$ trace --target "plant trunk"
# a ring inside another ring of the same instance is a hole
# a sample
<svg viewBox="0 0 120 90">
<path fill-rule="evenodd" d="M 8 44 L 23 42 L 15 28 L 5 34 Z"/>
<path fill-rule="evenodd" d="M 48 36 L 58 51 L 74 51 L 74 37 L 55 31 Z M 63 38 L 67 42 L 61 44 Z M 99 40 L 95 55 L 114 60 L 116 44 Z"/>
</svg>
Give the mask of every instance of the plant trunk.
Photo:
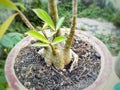
<svg viewBox="0 0 120 90">
<path fill-rule="evenodd" d="M 71 30 L 67 40 L 63 49 L 63 47 L 60 48 L 56 47 L 56 54 L 55 56 L 52 52 L 52 47 L 50 50 L 50 48 L 46 50 L 44 50 L 44 57 L 46 57 L 46 58 L 45 60 L 48 66 L 52 64 L 58 69 L 64 69 L 65 65 L 68 65 L 72 59 L 72 54 L 73 54 L 70 49 L 71 47 L 75 32 L 76 26 L 77 9 L 77 0 L 73 0 L 73 18 Z M 56 25 L 58 17 L 56 4 L 55 1 L 56 0 L 49 0 L 49 5 L 48 3 L 49 8 L 49 12 L 55 24 Z"/>
<path fill-rule="evenodd" d="M 58 21 L 58 17 L 59 19 L 58 14 L 57 5 L 56 0 L 48 0 L 48 10 L 51 17 L 53 21 L 55 26 L 56 26 L 56 25 Z M 58 30 L 55 36 L 55 37 L 61 35 L 61 34 L 60 30 Z"/>
<path fill-rule="evenodd" d="M 56 25 L 56 24 L 58 20 L 58 13 L 57 9 L 56 0 L 48 0 L 48 10 L 51 17 L 55 25 Z"/>
<path fill-rule="evenodd" d="M 73 17 L 72 24 L 71 28 L 70 33 L 67 40 L 65 44 L 65 51 L 69 52 L 68 51 L 70 50 L 74 37 L 76 27 L 76 23 L 77 13 L 77 0 L 72 0 L 73 6 L 73 12 L 72 10 L 73 14 Z"/>
<path fill-rule="evenodd" d="M 45 49 L 45 47 L 42 52 L 44 53 L 42 54 L 44 58 L 47 65 L 48 66 L 52 65 L 52 64 L 58 69 L 62 69 L 60 70 L 64 69 L 65 64 L 64 66 L 63 54 L 63 50 L 61 48 L 57 49 L 56 50 L 56 54 L 54 55 L 51 47 L 49 47 Z"/>
</svg>

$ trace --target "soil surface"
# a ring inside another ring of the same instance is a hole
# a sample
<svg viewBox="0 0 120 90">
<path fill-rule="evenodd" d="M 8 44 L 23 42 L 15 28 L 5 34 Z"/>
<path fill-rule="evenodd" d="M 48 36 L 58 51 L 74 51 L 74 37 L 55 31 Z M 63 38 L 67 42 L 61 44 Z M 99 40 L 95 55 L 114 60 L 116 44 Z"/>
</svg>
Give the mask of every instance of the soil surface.
<svg viewBox="0 0 120 90">
<path fill-rule="evenodd" d="M 87 42 L 80 40 L 74 39 L 73 45 L 72 46 L 72 50 L 76 53 L 77 53 L 79 57 L 78 66 L 74 67 L 74 70 L 70 72 L 69 71 L 69 64 L 67 67 L 66 65 L 66 69 L 62 71 L 60 70 L 56 70 L 54 67 L 54 66 L 47 67 L 43 57 L 37 53 L 41 48 L 37 47 L 29 46 L 25 47 L 22 49 L 21 50 L 16 58 L 16 61 L 14 65 L 14 68 L 16 75 L 20 81 L 24 86 L 30 90 L 81 90 L 87 87 L 93 83 L 96 79 L 97 78 L 100 71 L 101 65 L 101 57 L 99 53 L 97 52 L 96 51 L 94 47 L 92 46 Z"/>
</svg>

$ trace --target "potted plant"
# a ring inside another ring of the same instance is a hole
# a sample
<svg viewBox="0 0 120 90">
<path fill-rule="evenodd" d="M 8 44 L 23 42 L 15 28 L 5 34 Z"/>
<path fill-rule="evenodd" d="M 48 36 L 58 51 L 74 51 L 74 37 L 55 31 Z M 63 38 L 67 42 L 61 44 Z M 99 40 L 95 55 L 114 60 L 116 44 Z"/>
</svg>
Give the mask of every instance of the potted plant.
<svg viewBox="0 0 120 90">
<path fill-rule="evenodd" d="M 81 31 L 77 30 L 76 29 L 77 7 L 77 0 L 73 0 L 73 18 L 71 28 L 67 30 L 63 28 L 63 29 L 60 28 L 64 19 L 63 17 L 59 19 L 58 18 L 56 2 L 56 0 L 48 0 L 48 4 L 50 17 L 44 10 L 38 9 L 33 9 L 36 15 L 44 21 L 44 23 L 43 27 L 39 27 L 37 28 L 41 30 L 38 30 L 34 27 L 32 25 L 22 12 L 11 2 L 7 0 L 1 0 L 0 3 L 3 5 L 7 5 L 11 8 L 17 11 L 17 13 L 12 15 L 11 17 L 6 20 L 0 28 L 2 31 L 1 36 L 4 34 L 8 27 L 11 22 L 17 14 L 19 14 L 24 22 L 30 29 L 30 31 L 25 34 L 30 35 L 26 37 L 15 46 L 11 51 L 6 61 L 5 70 L 6 77 L 8 82 L 10 86 L 13 90 L 29 90 L 27 89 L 34 90 L 78 90 L 83 89 L 88 90 L 99 89 L 106 79 L 110 73 L 111 67 L 111 56 L 108 50 L 102 42 L 96 38 L 91 35 Z M 49 30 L 45 30 L 48 29 L 49 27 Z"/>
</svg>

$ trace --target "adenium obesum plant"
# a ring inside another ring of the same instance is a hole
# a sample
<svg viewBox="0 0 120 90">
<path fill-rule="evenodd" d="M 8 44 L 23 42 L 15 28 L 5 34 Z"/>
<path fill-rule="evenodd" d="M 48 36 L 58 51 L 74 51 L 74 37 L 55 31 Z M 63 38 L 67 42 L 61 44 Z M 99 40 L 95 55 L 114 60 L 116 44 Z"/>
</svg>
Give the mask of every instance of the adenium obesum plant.
<svg viewBox="0 0 120 90">
<path fill-rule="evenodd" d="M 0 0 L 0 4 L 3 5 L 4 5 L 17 11 L 17 13 L 9 17 L 0 27 L 0 34 L 1 38 L 2 36 L 5 32 L 12 21 L 15 17 L 16 15 L 20 15 L 20 16 L 25 24 L 27 25 L 30 30 L 25 34 L 27 34 L 33 37 L 38 40 L 40 41 L 38 42 L 33 44 L 33 46 L 39 46 L 43 47 L 38 53 L 42 55 L 45 59 L 47 66 L 49 66 L 53 64 L 57 69 L 62 69 L 72 61 L 71 67 L 70 68 L 70 72 L 73 68 L 75 64 L 76 65 L 78 60 L 78 56 L 71 50 L 71 47 L 73 39 L 75 32 L 76 26 L 77 8 L 77 0 L 74 0 L 72 1 L 73 5 L 73 18 L 71 27 L 67 37 L 62 33 L 60 29 L 62 24 L 64 20 L 64 17 L 63 17 L 59 19 L 58 14 L 56 2 L 56 0 L 48 0 L 48 6 L 49 16 L 48 13 L 41 9 L 33 9 L 34 13 L 41 19 L 45 22 L 44 23 L 43 27 L 40 27 L 36 28 L 32 26 L 32 25 L 22 12 L 17 8 L 15 4 L 8 0 Z M 50 32 L 48 33 L 46 32 L 47 30 L 48 28 Z"/>
</svg>

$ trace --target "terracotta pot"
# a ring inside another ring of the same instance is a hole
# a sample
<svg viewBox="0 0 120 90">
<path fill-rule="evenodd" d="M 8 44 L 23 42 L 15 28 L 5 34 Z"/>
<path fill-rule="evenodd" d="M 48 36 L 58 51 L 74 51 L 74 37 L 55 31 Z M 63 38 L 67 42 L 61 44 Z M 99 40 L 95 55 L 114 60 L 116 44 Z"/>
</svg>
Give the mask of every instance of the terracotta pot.
<svg viewBox="0 0 120 90">
<path fill-rule="evenodd" d="M 85 32 L 78 30 L 76 30 L 76 34 L 74 35 L 76 35 L 83 39 L 84 40 L 89 42 L 90 43 L 96 48 L 97 52 L 99 52 L 101 56 L 101 69 L 97 79 L 92 84 L 83 90 L 99 90 L 108 78 L 110 76 L 112 68 L 111 61 L 112 63 L 112 58 L 110 53 L 104 44 L 99 40 L 93 36 Z M 7 58 L 5 68 L 5 73 L 9 86 L 14 90 L 27 90 L 19 81 L 16 76 L 14 70 L 14 65 L 15 59 L 18 53 L 21 49 L 29 44 L 30 44 L 31 40 L 33 40 L 33 38 L 29 36 L 26 37 L 22 40 L 12 49 Z"/>
</svg>

